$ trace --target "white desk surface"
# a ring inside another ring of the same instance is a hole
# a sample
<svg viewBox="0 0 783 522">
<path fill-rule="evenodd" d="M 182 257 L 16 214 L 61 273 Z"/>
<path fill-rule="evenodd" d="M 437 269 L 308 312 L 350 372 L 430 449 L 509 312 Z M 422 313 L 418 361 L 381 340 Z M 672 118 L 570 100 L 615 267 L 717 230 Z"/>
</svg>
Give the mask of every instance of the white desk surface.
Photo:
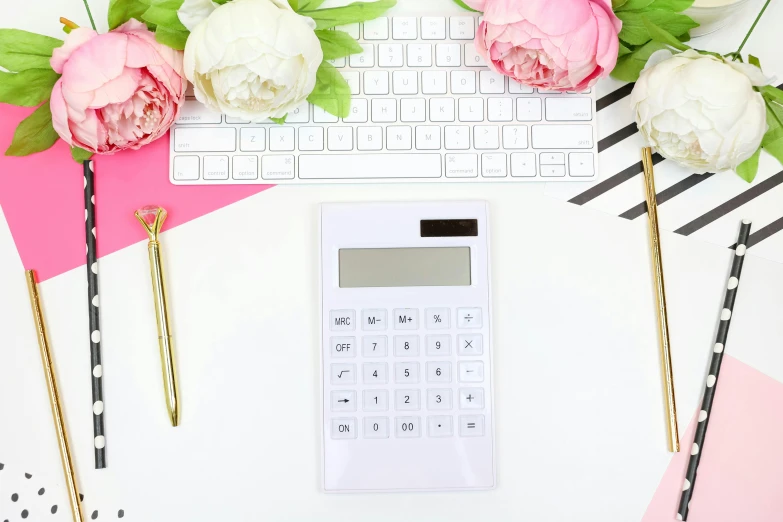
<svg viewBox="0 0 783 522">
<path fill-rule="evenodd" d="M 118 519 L 148 522 L 180 520 L 363 521 L 431 520 L 436 521 L 641 521 L 670 463 L 666 440 L 646 220 L 616 217 L 644 199 L 638 176 L 578 205 L 566 201 L 597 185 L 415 186 L 276 187 L 167 231 L 165 242 L 184 408 L 181 428 L 167 427 L 150 296 L 145 242 L 135 244 L 101 259 L 101 304 L 109 470 L 93 471 L 91 410 L 77 406 L 91 403 L 86 375 L 87 340 L 83 266 L 45 281 L 41 287 L 88 518 Z M 320 440 L 317 205 L 324 201 L 484 199 L 490 203 L 498 487 L 490 492 L 429 494 L 325 495 L 319 491 Z M 660 206 L 662 228 L 672 232 L 735 197 L 748 199 L 689 235 L 664 231 L 663 240 L 680 426 L 686 451 L 685 430 L 697 410 L 736 232 L 740 216 L 753 218 L 756 231 L 783 219 L 783 185 L 772 186 L 782 167 L 766 157 L 757 181 L 749 186 L 731 174 L 713 176 Z M 0 469 L 0 520 L 19 521 L 22 507 L 30 510 L 29 520 L 70 520 L 19 254 L 3 217 L 0 221 Z M 749 249 L 726 353 L 781 384 L 783 375 L 783 233 L 779 231 Z M 2 24 L 58 35 L 60 14 L 86 25 L 80 0 L 42 0 L 34 5 L 0 3 Z M 745 49 L 759 56 L 768 73 L 783 76 L 783 57 L 772 50 L 783 15 L 783 4 L 774 3 Z M 600 153 L 602 183 L 638 160 L 639 138 L 633 135 Z M 728 52 L 740 41 L 756 12 L 752 6 L 729 29 L 698 41 L 699 46 Z M 599 137 L 606 138 L 632 122 L 624 99 L 599 111 Z M 656 170 L 659 192 L 681 181 L 690 174 L 664 161 Z M 96 20 L 104 21 L 108 1 L 92 1 Z M 599 83 L 599 98 L 621 86 L 612 80 Z M 755 498 L 745 489 L 734 502 Z M 783 487 L 779 476 L 769 495 Z"/>
</svg>

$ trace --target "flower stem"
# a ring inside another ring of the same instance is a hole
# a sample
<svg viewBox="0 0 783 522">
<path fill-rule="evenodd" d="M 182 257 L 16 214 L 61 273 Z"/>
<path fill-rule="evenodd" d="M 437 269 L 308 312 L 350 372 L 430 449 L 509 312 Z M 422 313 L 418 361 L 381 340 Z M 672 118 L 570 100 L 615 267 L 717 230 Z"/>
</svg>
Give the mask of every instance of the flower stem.
<svg viewBox="0 0 783 522">
<path fill-rule="evenodd" d="M 736 52 L 738 55 L 741 51 L 748 40 L 765 11 L 768 6 L 771 2 L 771 0 L 767 0 L 759 13 L 753 23 Z"/>
<path fill-rule="evenodd" d="M 88 3 L 87 0 L 83 0 L 92 28 L 97 31 L 97 29 Z M 768 4 L 770 0 L 767 1 Z"/>
</svg>

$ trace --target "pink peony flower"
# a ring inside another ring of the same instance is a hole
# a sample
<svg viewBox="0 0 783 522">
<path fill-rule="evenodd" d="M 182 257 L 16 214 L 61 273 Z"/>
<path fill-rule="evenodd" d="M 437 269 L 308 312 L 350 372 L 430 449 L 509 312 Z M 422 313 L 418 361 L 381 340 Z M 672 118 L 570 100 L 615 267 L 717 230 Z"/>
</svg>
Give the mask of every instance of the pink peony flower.
<svg viewBox="0 0 783 522">
<path fill-rule="evenodd" d="M 600 78 L 608 75 L 616 65 L 619 43 L 618 36 L 622 23 L 612 12 L 611 0 L 471 0 L 470 5 L 484 8 L 484 17 L 476 37 L 476 48 L 493 70 L 529 86 L 558 91 L 572 90 L 581 91 L 591 86 Z"/>
<path fill-rule="evenodd" d="M 63 46 L 54 50 L 51 62 L 53 69 L 62 75 L 54 86 L 50 103 L 54 128 L 63 140 L 70 144 L 95 153 L 108 154 L 127 149 L 137 149 L 163 136 L 175 120 L 185 97 L 187 83 L 184 79 L 182 52 L 176 51 L 156 42 L 155 37 L 141 22 L 131 20 L 111 32 L 103 34 L 85 28 L 74 29 L 66 38 Z"/>
</svg>

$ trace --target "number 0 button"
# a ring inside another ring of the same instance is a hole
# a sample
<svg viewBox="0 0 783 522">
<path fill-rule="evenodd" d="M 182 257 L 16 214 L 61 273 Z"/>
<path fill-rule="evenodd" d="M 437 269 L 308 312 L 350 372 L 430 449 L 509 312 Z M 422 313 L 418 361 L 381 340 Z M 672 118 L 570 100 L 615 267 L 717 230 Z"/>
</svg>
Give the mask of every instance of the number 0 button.
<svg viewBox="0 0 783 522">
<path fill-rule="evenodd" d="M 364 437 L 370 439 L 385 438 L 389 438 L 389 419 L 386 417 L 365 417 L 364 422 Z"/>
</svg>

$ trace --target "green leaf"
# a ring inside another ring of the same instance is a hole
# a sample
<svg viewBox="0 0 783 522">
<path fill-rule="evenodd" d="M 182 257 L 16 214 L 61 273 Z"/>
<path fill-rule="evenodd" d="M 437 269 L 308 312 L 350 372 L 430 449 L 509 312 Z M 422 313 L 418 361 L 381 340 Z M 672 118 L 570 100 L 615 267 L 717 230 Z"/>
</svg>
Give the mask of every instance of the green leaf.
<svg viewBox="0 0 783 522">
<path fill-rule="evenodd" d="M 698 27 L 699 24 L 694 21 L 688 16 L 667 11 L 661 10 L 648 10 L 643 12 L 633 11 L 621 11 L 616 13 L 618 17 L 623 23 L 622 29 L 618 36 L 623 41 L 632 45 L 641 45 L 651 40 L 651 36 L 644 22 L 645 17 L 654 24 L 664 29 L 673 36 L 678 36 L 688 32 L 692 28 Z"/>
<path fill-rule="evenodd" d="M 643 9 L 649 6 L 654 0 L 628 0 L 616 9 L 617 11 L 621 11 L 638 10 Z"/>
<path fill-rule="evenodd" d="M 761 67 L 759 59 L 753 55 L 748 55 L 748 63 L 755 66 L 760 69 L 761 69 Z"/>
<path fill-rule="evenodd" d="M 294 9 L 298 12 L 300 12 L 303 10 L 314 10 L 318 8 L 323 4 L 324 0 L 298 0 L 299 6 L 299 10 Z"/>
<path fill-rule="evenodd" d="M 623 56 L 631 53 L 632 51 L 621 42 L 622 43 L 619 43 L 618 57 L 622 57 Z"/>
<path fill-rule="evenodd" d="M 328 29 L 337 26 L 345 25 L 362 22 L 380 17 L 389 9 L 396 5 L 396 0 L 377 0 L 373 2 L 355 2 L 343 7 L 339 7 L 315 10 L 302 10 L 299 14 L 312 18 L 316 23 L 316 29 Z"/>
<path fill-rule="evenodd" d="M 324 59 L 329 60 L 363 52 L 361 46 L 348 33 L 337 30 L 316 30 L 315 33 L 321 43 Z"/>
<path fill-rule="evenodd" d="M 659 42 L 650 41 L 646 44 L 636 49 L 631 53 L 618 58 L 616 66 L 610 75 L 617 79 L 628 82 L 635 82 L 638 78 L 640 73 L 645 66 L 651 55 L 656 51 L 667 48 L 667 46 Z"/>
<path fill-rule="evenodd" d="M 776 101 L 778 103 L 783 105 L 783 90 L 779 89 L 776 87 L 769 85 L 758 88 L 765 98 L 772 101 Z"/>
<path fill-rule="evenodd" d="M 158 26 L 155 32 L 156 40 L 161 43 L 176 50 L 184 50 L 188 37 L 190 33 L 187 31 L 180 31 L 174 30 L 164 27 Z"/>
<path fill-rule="evenodd" d="M 656 9 L 661 10 L 676 12 L 681 12 L 691 7 L 695 0 L 655 0 L 647 7 L 652 10 Z"/>
<path fill-rule="evenodd" d="M 143 17 L 144 21 L 154 24 L 159 27 L 164 27 L 170 30 L 183 31 L 188 32 L 188 29 L 180 22 L 177 12 L 183 1 L 181 0 L 162 2 L 156 2 L 153 0 L 153 4 L 144 12 Z"/>
<path fill-rule="evenodd" d="M 473 12 L 480 12 L 470 7 L 461 0 L 454 0 L 455 3 L 459 6 L 466 10 Z"/>
<path fill-rule="evenodd" d="M 30 69 L 17 73 L 0 72 L 0 102 L 20 106 L 34 107 L 49 99 L 53 86 L 60 76 L 51 69 Z"/>
<path fill-rule="evenodd" d="M 0 66 L 12 72 L 18 72 L 30 69 L 51 69 L 50 60 L 54 49 L 63 45 L 63 41 L 54 38 L 16 29 L 0 29 Z"/>
<path fill-rule="evenodd" d="M 737 166 L 736 171 L 737 175 L 748 183 L 752 182 L 756 175 L 758 170 L 759 159 L 761 148 L 759 148 L 752 156 Z"/>
<path fill-rule="evenodd" d="M 48 149 L 53 146 L 59 137 L 52 125 L 52 116 L 48 100 L 27 118 L 22 121 L 15 130 L 14 136 L 11 144 L 4 154 L 8 156 L 24 156 L 43 151 Z"/>
<path fill-rule="evenodd" d="M 288 2 L 292 10 L 294 10 L 296 13 L 299 9 L 299 0 L 288 0 Z"/>
<path fill-rule="evenodd" d="M 681 42 L 675 37 L 660 27 L 651 22 L 647 17 L 643 17 L 644 23 L 653 41 L 660 42 L 678 50 L 683 51 L 690 49 L 690 47 Z"/>
<path fill-rule="evenodd" d="M 67 33 L 65 34 L 69 34 L 71 33 L 73 29 L 70 27 L 66 25 L 63 25 L 63 32 Z"/>
<path fill-rule="evenodd" d="M 232 0 L 212 0 L 213 2 L 217 4 L 222 5 Z"/>
<path fill-rule="evenodd" d="M 627 0 L 612 0 L 612 7 L 613 11 L 616 11 L 626 3 L 627 3 Z"/>
<path fill-rule="evenodd" d="M 113 30 L 131 19 L 142 21 L 144 12 L 150 7 L 150 0 L 111 0 L 109 4 L 108 13 L 108 18 L 109 28 Z M 148 28 L 153 31 L 156 25 L 148 23 Z"/>
<path fill-rule="evenodd" d="M 690 34 L 686 32 L 681 35 L 677 36 L 678 40 L 679 40 L 682 42 L 687 42 L 691 40 L 691 38 Z"/>
<path fill-rule="evenodd" d="M 315 88 L 307 99 L 312 104 L 323 108 L 326 112 L 339 117 L 348 117 L 351 103 L 351 94 L 349 85 L 339 71 L 326 61 L 323 61 L 317 71 Z"/>
<path fill-rule="evenodd" d="M 280 125 L 284 124 L 286 120 L 288 115 L 287 114 L 280 118 L 274 118 L 270 117 L 269 119 L 273 122 L 279 125 Z"/>
<path fill-rule="evenodd" d="M 79 147 L 71 147 L 71 153 L 73 160 L 79 163 L 88 160 L 92 157 L 93 153 Z"/>
</svg>

